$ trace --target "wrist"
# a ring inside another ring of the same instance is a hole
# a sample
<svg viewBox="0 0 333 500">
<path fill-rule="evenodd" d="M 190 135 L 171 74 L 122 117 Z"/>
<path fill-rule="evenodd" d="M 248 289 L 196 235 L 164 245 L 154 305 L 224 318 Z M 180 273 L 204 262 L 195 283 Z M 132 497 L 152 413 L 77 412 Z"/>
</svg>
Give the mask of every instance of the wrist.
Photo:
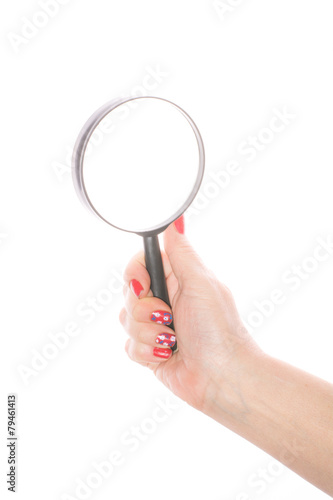
<svg viewBox="0 0 333 500">
<path fill-rule="evenodd" d="M 235 431 L 239 424 L 246 424 L 248 416 L 250 412 L 250 404 L 253 397 L 253 388 L 257 385 L 259 378 L 259 373 L 261 365 L 268 356 L 254 344 L 249 345 L 239 345 L 227 362 L 214 363 L 210 366 L 209 373 L 209 380 L 205 397 L 201 410 L 204 413 L 220 423 Z"/>
</svg>

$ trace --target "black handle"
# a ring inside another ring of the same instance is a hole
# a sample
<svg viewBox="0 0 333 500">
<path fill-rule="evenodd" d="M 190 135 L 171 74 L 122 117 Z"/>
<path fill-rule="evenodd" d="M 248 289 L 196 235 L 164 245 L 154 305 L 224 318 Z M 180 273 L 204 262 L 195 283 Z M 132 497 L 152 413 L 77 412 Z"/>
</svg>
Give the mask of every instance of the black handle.
<svg viewBox="0 0 333 500">
<path fill-rule="evenodd" d="M 162 300 L 171 308 L 171 306 L 167 289 L 164 271 L 160 249 L 158 235 L 154 235 L 152 236 L 144 236 L 144 246 L 146 266 L 151 280 L 151 289 L 154 296 L 159 298 Z M 177 350 L 177 343 L 171 348 L 172 352 Z M 173 322 L 169 325 L 169 327 L 174 330 Z"/>
</svg>

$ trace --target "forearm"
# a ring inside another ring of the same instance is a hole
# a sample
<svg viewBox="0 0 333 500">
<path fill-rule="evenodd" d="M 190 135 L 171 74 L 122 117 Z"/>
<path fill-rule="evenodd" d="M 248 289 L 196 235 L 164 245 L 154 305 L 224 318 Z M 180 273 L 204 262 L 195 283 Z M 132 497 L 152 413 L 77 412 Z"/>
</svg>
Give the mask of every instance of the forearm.
<svg viewBox="0 0 333 500">
<path fill-rule="evenodd" d="M 226 383 L 224 378 L 219 377 L 219 383 L 215 382 L 210 392 L 209 402 L 203 411 L 219 422 L 265 451 L 304 478 L 327 493 L 333 496 L 333 385 L 274 358 L 264 355 L 242 354 L 242 370 L 228 379 L 233 381 Z"/>
</svg>

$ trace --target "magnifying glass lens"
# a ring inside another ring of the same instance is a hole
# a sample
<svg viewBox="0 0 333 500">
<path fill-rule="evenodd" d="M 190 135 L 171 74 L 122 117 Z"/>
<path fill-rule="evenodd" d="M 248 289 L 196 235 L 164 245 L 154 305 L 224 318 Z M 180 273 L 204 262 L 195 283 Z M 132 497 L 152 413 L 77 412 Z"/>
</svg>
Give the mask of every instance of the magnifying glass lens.
<svg viewBox="0 0 333 500">
<path fill-rule="evenodd" d="M 142 98 L 121 104 L 110 112 L 101 120 L 88 141 L 83 162 L 83 179 L 87 196 L 97 212 L 108 222 L 122 229 L 135 232 L 144 231 L 157 226 L 177 212 L 187 200 L 197 180 L 199 165 L 199 154 L 197 140 L 189 123 L 177 107 L 164 100 L 147 98 Z"/>
</svg>

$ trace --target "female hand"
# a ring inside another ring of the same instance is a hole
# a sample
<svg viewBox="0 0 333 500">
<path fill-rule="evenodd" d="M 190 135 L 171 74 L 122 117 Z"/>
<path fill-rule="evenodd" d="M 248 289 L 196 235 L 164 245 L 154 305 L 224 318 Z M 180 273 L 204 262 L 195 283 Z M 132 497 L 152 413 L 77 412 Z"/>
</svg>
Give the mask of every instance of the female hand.
<svg viewBox="0 0 333 500">
<path fill-rule="evenodd" d="M 216 390 L 225 394 L 225 411 L 244 411 L 244 403 L 239 391 L 239 377 L 244 375 L 247 365 L 246 360 L 260 354 L 260 350 L 244 327 L 237 311 L 232 295 L 226 286 L 219 282 L 205 266 L 193 249 L 184 234 L 184 222 L 182 217 L 164 231 L 164 242 L 165 252 L 162 256 L 172 311 L 163 301 L 152 296 L 150 289 L 150 277 L 145 267 L 143 251 L 136 255 L 129 263 L 124 274 L 125 285 L 124 289 L 125 305 L 120 314 L 120 321 L 130 337 L 126 344 L 126 351 L 131 359 L 152 369 L 157 377 L 175 394 L 197 409 L 204 411 Z M 178 352 L 172 353 L 170 347 L 177 337 Z M 172 312 L 175 332 L 168 327 Z"/>
</svg>

